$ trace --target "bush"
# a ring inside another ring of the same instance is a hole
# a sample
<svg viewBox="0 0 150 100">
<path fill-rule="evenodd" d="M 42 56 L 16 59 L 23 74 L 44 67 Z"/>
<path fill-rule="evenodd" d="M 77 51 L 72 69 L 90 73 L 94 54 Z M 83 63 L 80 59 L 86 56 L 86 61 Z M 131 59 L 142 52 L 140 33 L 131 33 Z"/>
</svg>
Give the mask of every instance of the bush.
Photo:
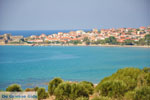
<svg viewBox="0 0 150 100">
<path fill-rule="evenodd" d="M 63 82 L 64 81 L 60 78 L 55 78 L 49 82 L 48 87 L 48 93 L 51 95 L 53 95 L 55 90 L 59 84 Z"/>
<path fill-rule="evenodd" d="M 93 83 L 85 81 L 83 81 L 79 83 L 81 84 L 88 90 L 88 94 L 91 95 L 92 95 L 94 91 L 94 87 Z"/>
<path fill-rule="evenodd" d="M 22 91 L 21 86 L 17 84 L 13 84 L 7 87 L 9 88 L 6 88 L 6 91 L 13 92 L 18 92 Z"/>
<path fill-rule="evenodd" d="M 71 84 L 69 83 L 63 82 L 65 83 L 62 83 L 56 88 L 54 93 L 56 97 L 56 100 L 68 100 L 70 98 L 71 90 Z"/>
<path fill-rule="evenodd" d="M 26 88 L 25 90 L 26 92 L 31 91 L 38 91 L 39 87 L 35 87 L 33 88 Z"/>
<path fill-rule="evenodd" d="M 94 84 L 91 82 L 86 81 L 81 81 L 80 83 L 92 85 L 90 86 L 94 87 Z"/>
<path fill-rule="evenodd" d="M 77 83 L 73 83 L 72 85 L 71 83 L 71 92 L 70 96 L 72 100 L 74 100 L 79 97 L 84 97 L 89 98 L 89 92 L 87 88 L 82 84 Z"/>
<path fill-rule="evenodd" d="M 145 87 L 137 88 L 135 91 L 135 93 L 134 100 L 150 100 L 150 87 L 148 86 L 143 86 Z"/>
<path fill-rule="evenodd" d="M 133 91 L 137 86 L 137 84 L 138 80 L 137 80 L 140 75 L 144 73 L 143 71 L 137 68 L 135 68 L 129 67 L 131 68 L 127 68 L 119 69 L 117 72 L 110 76 L 105 78 L 97 85 L 96 90 L 98 91 L 99 90 L 99 86 L 104 82 L 109 81 L 118 80 L 122 81 L 126 84 L 127 88 L 126 86 L 127 91 Z"/>
<path fill-rule="evenodd" d="M 80 97 L 83 97 L 88 98 L 89 97 L 88 92 L 88 91 L 83 85 L 83 84 L 76 83 L 72 83 L 64 82 L 65 83 L 61 83 L 56 89 L 55 92 L 56 100 L 75 100 Z"/>
<path fill-rule="evenodd" d="M 126 85 L 121 81 L 107 81 L 103 83 L 102 83 L 99 89 L 100 89 L 100 95 L 105 96 L 113 97 L 114 98 L 119 98 L 123 96 L 124 96 L 124 94 L 126 90 Z"/>
<path fill-rule="evenodd" d="M 25 91 L 27 92 L 31 91 L 35 91 L 34 88 L 26 88 Z"/>
<path fill-rule="evenodd" d="M 38 100 L 45 99 L 48 97 L 48 94 L 45 90 L 45 88 L 39 88 L 37 92 L 38 94 Z"/>
</svg>

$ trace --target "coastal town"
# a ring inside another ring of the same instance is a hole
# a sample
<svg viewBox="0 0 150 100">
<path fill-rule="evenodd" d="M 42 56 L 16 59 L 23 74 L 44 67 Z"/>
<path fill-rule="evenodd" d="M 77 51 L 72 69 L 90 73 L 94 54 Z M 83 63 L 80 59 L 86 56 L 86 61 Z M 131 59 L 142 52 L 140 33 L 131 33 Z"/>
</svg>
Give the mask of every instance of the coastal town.
<svg viewBox="0 0 150 100">
<path fill-rule="evenodd" d="M 47 35 L 43 33 L 42 34 L 38 36 L 36 35 L 32 35 L 28 37 L 18 36 L 14 36 L 10 34 L 12 33 L 8 33 L 1 35 L 0 36 L 0 44 L 3 45 L 11 44 L 25 45 L 64 45 L 101 45 L 103 44 L 108 45 L 106 44 L 113 45 L 150 45 L 150 26 L 146 27 L 142 26 L 138 28 L 122 28 L 114 29 L 116 28 L 106 29 L 97 29 L 95 28 L 90 31 L 79 30 L 75 31 L 71 31 L 67 33 L 60 32 L 52 34 Z"/>
</svg>

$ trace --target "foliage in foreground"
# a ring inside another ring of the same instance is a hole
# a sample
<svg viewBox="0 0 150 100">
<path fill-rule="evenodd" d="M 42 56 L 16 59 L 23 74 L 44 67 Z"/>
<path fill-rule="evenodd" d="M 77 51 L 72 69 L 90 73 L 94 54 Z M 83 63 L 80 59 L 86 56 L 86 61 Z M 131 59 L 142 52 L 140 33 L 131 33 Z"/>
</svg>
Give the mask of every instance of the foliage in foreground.
<svg viewBox="0 0 150 100">
<path fill-rule="evenodd" d="M 38 100 L 45 99 L 48 97 L 48 93 L 46 92 L 45 88 L 39 88 L 37 92 L 38 94 Z"/>
<path fill-rule="evenodd" d="M 89 94 L 87 93 L 89 93 L 88 89 L 85 88 L 83 84 L 76 83 L 72 83 L 64 82 L 65 83 L 61 83 L 56 89 L 55 92 L 56 100 L 75 100 L 80 97 L 82 97 L 89 98 Z"/>
<path fill-rule="evenodd" d="M 126 86 L 124 82 L 117 80 L 119 81 L 107 81 L 102 83 L 100 87 L 100 92 L 101 90 L 100 95 L 105 96 L 116 98 L 118 98 L 123 97 L 125 92 L 126 92 Z"/>
<path fill-rule="evenodd" d="M 48 93 L 51 95 L 53 95 L 55 90 L 59 84 L 63 82 L 64 81 L 60 78 L 55 78 L 49 82 L 48 87 Z"/>
<path fill-rule="evenodd" d="M 129 67 L 131 68 L 126 68 L 120 69 L 115 73 L 110 76 L 105 78 L 94 88 L 94 87 L 93 83 L 85 81 L 79 82 L 65 82 L 60 78 L 55 78 L 49 82 L 48 89 L 48 93 L 47 92 L 44 88 L 37 88 L 39 87 L 32 88 L 28 88 L 24 90 L 26 91 L 37 91 L 38 93 L 38 100 L 45 99 L 49 96 L 47 94 L 55 96 L 57 98 L 54 100 L 89 100 L 89 98 L 92 94 L 93 97 L 96 93 L 96 96 L 91 99 L 94 100 L 150 100 L 150 67 L 146 67 L 142 69 Z M 22 91 L 21 86 L 17 84 L 12 84 L 5 90 L 8 91 L 14 91 L 19 92 L 17 91 Z"/>
<path fill-rule="evenodd" d="M 148 95 L 149 96 L 145 95 L 149 93 L 150 79 L 150 68 L 147 68 L 149 67 L 143 69 L 133 68 L 129 67 L 131 68 L 124 68 L 119 70 L 115 73 L 110 76 L 103 79 L 97 86 L 95 90 L 96 90 L 96 92 L 103 96 L 108 97 L 114 98 L 118 100 L 123 99 L 123 98 L 129 100 L 150 100 L 148 99 L 150 96 Z M 147 99 L 141 99 L 145 97 Z M 142 92 L 139 92 L 140 91 Z"/>
<path fill-rule="evenodd" d="M 94 93 L 94 87 L 93 83 L 87 81 L 83 81 L 78 84 L 81 84 L 88 90 L 88 94 L 91 95 Z"/>
<path fill-rule="evenodd" d="M 148 86 L 144 86 L 135 90 L 134 100 L 150 100 L 150 87 Z"/>
</svg>

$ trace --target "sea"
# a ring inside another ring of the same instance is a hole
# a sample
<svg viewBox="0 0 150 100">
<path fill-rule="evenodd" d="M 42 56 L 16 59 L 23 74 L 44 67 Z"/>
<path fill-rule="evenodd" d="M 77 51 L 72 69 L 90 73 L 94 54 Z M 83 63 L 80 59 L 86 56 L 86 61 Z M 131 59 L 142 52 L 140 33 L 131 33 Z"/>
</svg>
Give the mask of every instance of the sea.
<svg viewBox="0 0 150 100">
<path fill-rule="evenodd" d="M 77 46 L 0 46 L 0 89 L 3 90 L 11 84 L 16 83 L 21 85 L 23 89 L 27 88 L 31 88 L 36 86 L 45 87 L 47 90 L 47 83 L 51 80 L 56 77 L 59 77 L 66 81 L 89 81 L 94 83 L 95 84 L 99 83 L 103 78 L 111 75 L 117 71 L 119 69 L 127 67 L 134 67 L 142 69 L 144 67 L 149 67 L 150 65 L 150 48 L 146 48 L 126 47 L 111 47 Z"/>
<path fill-rule="evenodd" d="M 127 67 L 133 67 L 142 69 L 142 68 L 146 67 L 150 67 L 150 48 L 128 47 L 111 47 L 89 46 L 0 46 L 0 90 L 4 90 L 10 85 L 15 83 L 20 84 L 23 89 L 27 88 L 31 88 L 37 86 L 41 87 L 45 87 L 47 90 L 47 83 L 51 80 L 56 77 L 59 77 L 66 81 L 89 81 L 95 83 L 93 84 L 98 84 L 102 79 L 111 75 L 117 71 L 119 69 Z M 63 30 L 59 30 L 55 31 L 43 31 L 27 31 L 23 33 L 23 31 L 16 31 L 18 32 L 13 31 L 9 32 L 6 33 L 10 33 L 14 35 L 22 35 L 26 37 L 30 36 L 32 34 L 36 35 L 40 35 L 42 33 L 49 34 L 56 33 Z M 69 32 L 69 29 L 68 31 L 65 32 Z M 38 34 L 33 34 L 36 33 Z"/>
</svg>

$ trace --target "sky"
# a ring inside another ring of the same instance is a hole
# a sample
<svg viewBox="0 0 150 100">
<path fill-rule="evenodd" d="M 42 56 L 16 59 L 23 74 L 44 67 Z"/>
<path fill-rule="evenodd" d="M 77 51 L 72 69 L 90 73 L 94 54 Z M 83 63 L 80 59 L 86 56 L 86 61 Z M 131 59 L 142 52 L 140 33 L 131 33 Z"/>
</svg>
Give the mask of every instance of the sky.
<svg viewBox="0 0 150 100">
<path fill-rule="evenodd" d="M 142 26 L 149 26 L 150 24 L 150 0 L 0 0 L 0 30 L 54 30 L 81 29 L 89 29 L 96 28 L 100 29 L 105 28 L 112 28 L 129 27 L 136 28 Z"/>
</svg>

